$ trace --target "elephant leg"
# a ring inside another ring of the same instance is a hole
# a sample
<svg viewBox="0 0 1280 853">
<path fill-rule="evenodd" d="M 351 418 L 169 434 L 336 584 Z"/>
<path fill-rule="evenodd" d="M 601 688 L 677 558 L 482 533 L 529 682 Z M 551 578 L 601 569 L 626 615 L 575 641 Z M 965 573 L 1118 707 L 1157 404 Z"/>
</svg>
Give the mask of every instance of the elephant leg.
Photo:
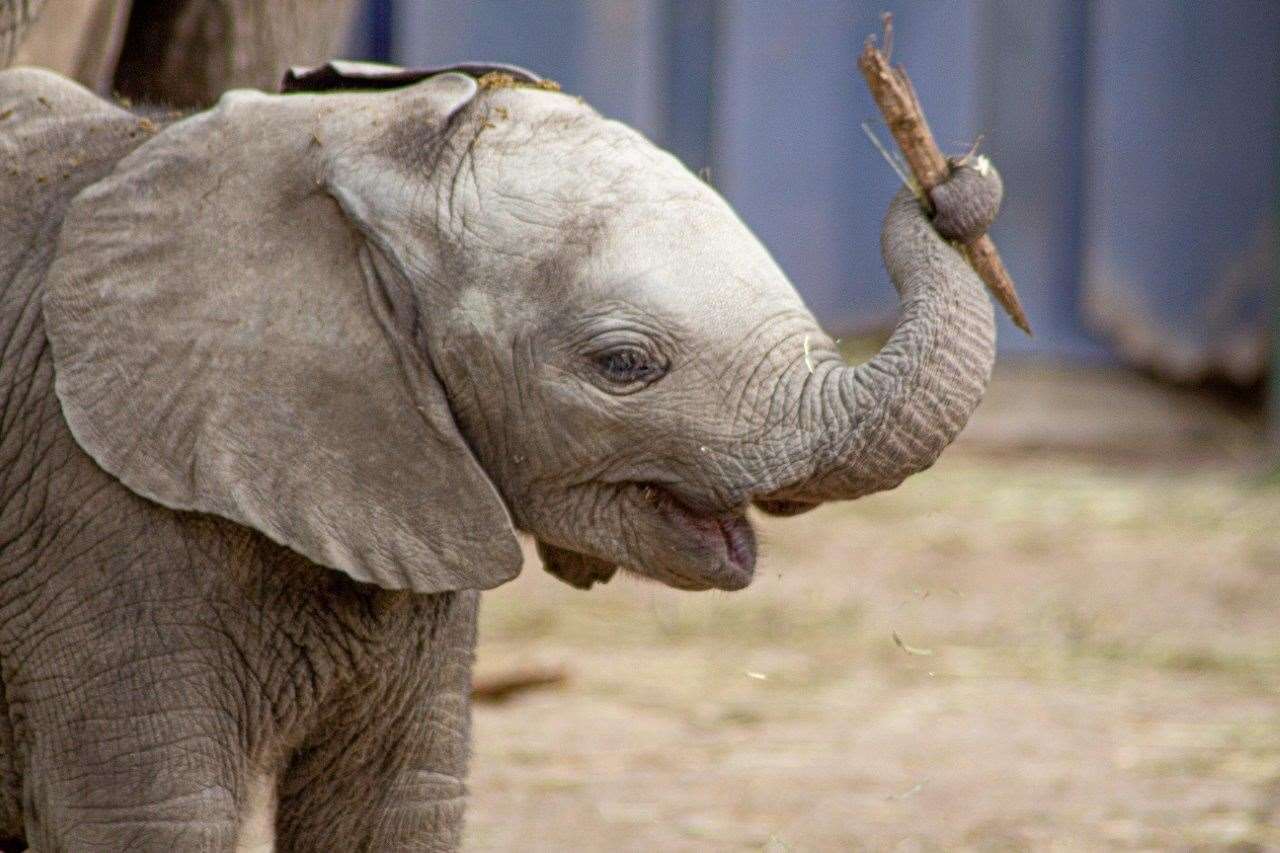
<svg viewBox="0 0 1280 853">
<path fill-rule="evenodd" d="M 22 828 L 20 784 L 16 769 L 16 755 L 13 734 L 12 718 L 7 701 L 2 669 L 0 669 L 0 853 L 9 853 L 10 849 L 26 849 L 21 840 Z"/>
<path fill-rule="evenodd" d="M 428 605 L 433 612 L 420 614 L 421 637 L 387 647 L 386 657 L 365 667 L 370 677 L 328 708 L 325 721 L 296 749 L 281 781 L 277 844 L 280 851 L 342 850 L 347 851 L 452 851 L 461 845 L 470 722 L 470 687 L 478 593 L 461 592 Z M 421 652 L 405 655 L 416 646 Z"/>
<path fill-rule="evenodd" d="M 281 781 L 276 850 L 294 852 L 326 850 L 361 851 L 452 851 L 460 847 L 463 820 L 469 720 L 466 694 L 454 694 L 398 703 L 383 697 L 370 705 L 371 715 L 341 714 L 342 722 L 320 728 L 295 754 Z"/>
<path fill-rule="evenodd" d="M 297 768 L 295 779 L 304 775 L 314 780 L 304 789 L 296 789 L 281 802 L 276 849 L 282 853 L 327 850 L 360 851 L 454 851 L 460 848 L 464 811 L 465 785 L 459 775 L 427 768 L 402 768 L 389 776 L 377 766 L 390 757 L 384 754 L 365 756 L 370 761 L 362 767 L 334 767 L 332 778 L 316 772 L 320 765 Z"/>
<path fill-rule="evenodd" d="M 31 763 L 26 794 L 27 841 L 34 850 L 164 850 L 229 850 L 237 845 L 239 825 L 238 792 L 230 776 L 211 766 L 224 762 L 212 744 L 197 739 L 187 743 L 152 744 L 103 765 L 83 765 L 78 760 L 60 761 L 49 755 Z"/>
<path fill-rule="evenodd" d="M 213 739 L 201 736 L 138 740 L 136 733 L 116 733 L 114 755 L 105 756 L 99 748 L 90 756 L 73 744 L 62 743 L 58 749 L 42 749 L 34 756 L 25 775 L 24 806 L 27 841 L 34 850 L 95 851 L 99 850 L 178 851 L 228 851 L 238 846 L 245 789 L 235 777 L 236 756 Z M 149 730 L 155 718 L 140 717 L 133 721 L 138 730 Z"/>
<path fill-rule="evenodd" d="M 22 779 L 22 811 L 28 844 L 40 851 L 138 850 L 153 851 L 226 851 L 236 848 L 254 790 L 244 717 L 257 711 L 240 686 L 243 674 L 203 651 L 166 649 L 173 636 L 158 630 L 139 630 L 127 641 L 110 632 L 73 643 L 67 634 L 43 635 L 37 630 L 34 635 L 47 640 L 31 649 L 23 679 L 8 684 L 10 705 L 20 722 L 15 733 Z"/>
</svg>

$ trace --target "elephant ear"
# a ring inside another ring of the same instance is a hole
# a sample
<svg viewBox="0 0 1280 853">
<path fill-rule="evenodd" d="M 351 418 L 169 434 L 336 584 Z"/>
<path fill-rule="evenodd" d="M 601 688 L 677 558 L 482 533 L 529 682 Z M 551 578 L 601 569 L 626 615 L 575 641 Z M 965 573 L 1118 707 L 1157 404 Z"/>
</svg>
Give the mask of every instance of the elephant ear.
<svg viewBox="0 0 1280 853">
<path fill-rule="evenodd" d="M 280 85 L 280 92 L 314 92 L 347 89 L 362 89 L 366 90 L 396 88 L 449 72 L 461 73 L 479 79 L 491 73 L 507 75 L 515 81 L 531 84 L 544 82 L 540 76 L 522 67 L 508 64 L 471 62 L 439 67 L 409 68 L 366 61 L 332 60 L 318 66 L 296 66 L 288 69 Z"/>
<path fill-rule="evenodd" d="M 170 126 L 119 163 L 113 173 L 78 196 L 69 210 L 45 288 L 44 311 L 63 412 L 78 442 L 100 465 L 137 493 L 171 508 L 211 513 L 240 522 L 322 564 L 383 587 L 426 593 L 495 586 L 517 575 L 522 559 L 506 507 L 460 433 L 425 350 L 404 333 L 405 291 L 391 292 L 377 268 L 382 257 L 334 199 L 337 194 L 355 202 L 379 184 L 342 183 L 363 171 L 350 163 L 374 150 L 409 150 L 415 161 L 440 142 L 450 118 L 476 95 L 476 82 L 465 75 L 446 74 L 391 92 L 276 96 L 244 91 L 226 94 L 215 108 Z"/>
</svg>

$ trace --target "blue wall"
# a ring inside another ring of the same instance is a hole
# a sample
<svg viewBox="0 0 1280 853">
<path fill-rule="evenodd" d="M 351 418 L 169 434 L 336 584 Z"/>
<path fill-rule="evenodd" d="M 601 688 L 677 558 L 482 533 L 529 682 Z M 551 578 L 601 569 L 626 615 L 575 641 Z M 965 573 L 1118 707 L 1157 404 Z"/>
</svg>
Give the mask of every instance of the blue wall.
<svg viewBox="0 0 1280 853">
<path fill-rule="evenodd" d="M 943 150 L 962 153 L 978 133 L 1006 179 L 1007 205 L 993 232 L 1037 332 L 1032 340 L 1002 325 L 1003 348 L 1087 360 L 1120 355 L 1170 371 L 1248 364 L 1263 327 L 1262 295 L 1276 277 L 1275 200 L 1280 179 L 1280 2 L 1079 2 L 1075 0 L 897 0 L 894 61 L 906 64 Z M 888 139 L 855 64 L 864 36 L 877 31 L 883 2 L 728 0 L 531 0 L 370 0 L 358 52 L 404 64 L 439 64 L 468 59 L 512 61 L 555 79 L 602 111 L 639 128 L 711 178 L 773 252 L 822 321 L 837 334 L 880 326 L 893 318 L 895 301 L 878 259 L 878 224 L 897 180 L 863 136 L 864 120 Z"/>
</svg>

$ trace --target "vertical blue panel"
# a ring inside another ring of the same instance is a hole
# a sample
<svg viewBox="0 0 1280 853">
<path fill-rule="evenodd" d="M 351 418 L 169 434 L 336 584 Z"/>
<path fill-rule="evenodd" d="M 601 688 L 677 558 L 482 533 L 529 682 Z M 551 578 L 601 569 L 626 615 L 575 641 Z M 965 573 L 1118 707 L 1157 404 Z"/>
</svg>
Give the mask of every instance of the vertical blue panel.
<svg viewBox="0 0 1280 853">
<path fill-rule="evenodd" d="M 713 139 L 715 182 L 779 261 L 822 322 L 834 333 L 867 328 L 893 319 L 897 301 L 880 261 L 878 239 L 881 220 L 899 181 L 865 138 L 859 124 L 866 120 L 887 144 L 892 145 L 855 62 L 866 34 L 880 31 L 880 3 L 827 1 L 804 3 L 728 3 L 723 7 L 717 42 Z M 972 3 L 903 2 L 895 5 L 899 31 L 892 58 L 907 65 L 940 144 L 948 151 L 965 151 L 974 135 L 974 43 Z"/>
<path fill-rule="evenodd" d="M 1101 358 L 1102 348 L 1091 341 L 1080 320 L 1081 197 L 1087 151 L 1084 145 L 1087 18 L 1086 8 L 1074 0 L 986 0 L 980 15 L 978 111 L 980 131 L 986 135 L 983 147 L 1001 171 L 1006 193 L 1002 212 L 991 233 L 1014 280 L 1037 337 L 1029 339 L 1002 317 L 1000 334 L 1003 349 L 1050 351 L 1093 358 Z"/>
<path fill-rule="evenodd" d="M 662 109 L 662 128 L 658 135 L 662 143 L 695 172 L 712 166 L 711 136 L 714 96 L 712 88 L 717 26 L 717 5 L 715 0 L 666 0 L 660 50 L 665 60 L 659 67 L 659 91 Z"/>
<path fill-rule="evenodd" d="M 1206 4 L 1134 3 L 1100 4 L 1090 38 L 1097 46 L 1097 71 L 1091 90 L 1094 108 L 1086 147 L 1090 155 L 1085 223 L 1087 306 L 1093 320 L 1118 341 L 1127 358 L 1178 377 L 1196 379 L 1207 369 L 1247 378 L 1265 361 L 1265 292 L 1276 280 L 1276 221 L 1274 206 L 1280 167 L 1280 3 L 1235 2 Z"/>
<path fill-rule="evenodd" d="M 606 3 L 583 3 L 576 0 L 539 0 L 532 2 L 504 0 L 395 0 L 393 58 L 401 64 L 435 65 L 468 60 L 497 61 L 523 65 L 560 83 L 566 91 L 582 96 L 604 114 L 624 121 L 653 134 L 660 126 L 658 81 L 661 9 L 657 0 L 616 0 Z"/>
<path fill-rule="evenodd" d="M 1008 196 L 993 234 L 1017 283 L 1038 336 L 1027 340 L 1003 321 L 1001 348 L 1095 360 L 1120 340 L 1129 359 L 1193 377 L 1207 366 L 1248 379 L 1263 357 L 1263 290 L 1276 278 L 1276 189 L 1280 176 L 1280 4 L 1234 0 L 1210 4 L 1164 2 L 1082 3 L 1071 0 L 902 0 L 895 9 L 899 33 L 893 59 L 907 65 L 943 149 L 960 153 L 980 131 L 1005 178 Z M 516 62 L 553 78 L 607 114 L 640 127 L 695 169 L 711 165 L 712 179 L 776 256 L 820 319 L 836 333 L 882 325 L 893 318 L 896 304 L 877 255 L 880 220 L 898 181 L 861 134 L 863 120 L 888 139 L 855 64 L 864 35 L 879 31 L 880 0 L 782 2 L 707 0 L 367 0 L 360 51 L 410 64 L 439 64 L 468 59 Z"/>
<path fill-rule="evenodd" d="M 625 121 L 652 138 L 661 128 L 659 70 L 664 62 L 661 53 L 661 4 L 653 0 L 613 0 L 584 4 L 583 40 L 576 48 L 580 51 L 582 76 L 576 91 L 604 115 Z"/>
<path fill-rule="evenodd" d="M 346 48 L 346 57 L 386 62 L 390 59 L 392 50 L 393 0 L 364 0 L 354 17 Z"/>
<path fill-rule="evenodd" d="M 1268 431 L 1270 442 L 1271 459 L 1275 467 L 1275 474 L 1280 476 L 1280 262 L 1277 262 L 1277 269 L 1273 271 L 1272 284 L 1268 292 L 1270 353 L 1266 376 L 1267 388 Z M 1276 222 L 1280 222 L 1280 180 L 1273 194 L 1273 213 Z M 1280 92 L 1275 92 L 1273 97 L 1280 111 Z M 1276 238 L 1274 251 L 1280 252 L 1280 237 Z"/>
</svg>

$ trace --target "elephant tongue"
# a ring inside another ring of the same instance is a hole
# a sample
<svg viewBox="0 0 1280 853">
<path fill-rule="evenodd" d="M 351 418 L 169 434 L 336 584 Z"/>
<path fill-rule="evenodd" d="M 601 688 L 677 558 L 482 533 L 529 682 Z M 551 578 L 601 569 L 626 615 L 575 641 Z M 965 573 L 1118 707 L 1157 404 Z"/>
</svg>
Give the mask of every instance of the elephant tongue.
<svg viewBox="0 0 1280 853">
<path fill-rule="evenodd" d="M 573 587 L 581 589 L 590 589 L 595 582 L 607 583 L 617 571 L 617 566 L 599 559 L 537 540 L 536 547 L 545 569 L 551 574 Z"/>
</svg>

